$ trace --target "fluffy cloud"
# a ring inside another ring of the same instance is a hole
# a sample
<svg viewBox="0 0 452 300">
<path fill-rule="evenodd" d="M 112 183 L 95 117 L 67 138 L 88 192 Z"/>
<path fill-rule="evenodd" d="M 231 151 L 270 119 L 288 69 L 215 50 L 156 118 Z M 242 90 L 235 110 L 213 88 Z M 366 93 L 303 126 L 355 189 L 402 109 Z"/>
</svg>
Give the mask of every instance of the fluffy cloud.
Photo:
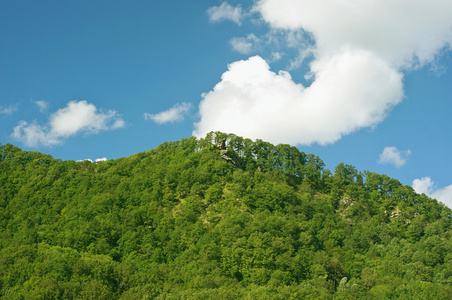
<svg viewBox="0 0 452 300">
<path fill-rule="evenodd" d="M 152 114 L 144 113 L 144 116 L 146 120 L 152 120 L 158 124 L 162 124 L 171 122 L 182 121 L 184 117 L 185 114 L 189 111 L 191 107 L 191 103 L 179 103 L 167 110 L 159 113 L 157 114 Z"/>
<path fill-rule="evenodd" d="M 431 194 L 433 187 L 434 183 L 431 179 L 430 177 L 423 177 L 420 179 L 416 179 L 412 182 L 412 186 L 415 191 L 420 194 L 424 194 L 428 195 Z"/>
<path fill-rule="evenodd" d="M 324 0 L 319 1 L 297 0 L 258 0 L 253 8 L 271 28 L 271 32 L 284 32 L 287 47 L 297 47 L 299 55 L 291 61 L 290 69 L 299 67 L 307 57 L 312 58 L 307 76 L 314 81 L 307 88 L 293 81 L 287 72 L 274 73 L 260 56 L 232 63 L 212 91 L 205 93 L 199 107 L 200 121 L 195 124 L 194 135 L 201 136 L 212 130 L 232 132 L 252 138 L 261 138 L 273 142 L 281 142 L 294 144 L 333 143 L 345 135 L 364 127 L 375 126 L 385 118 L 390 109 L 403 99 L 403 72 L 432 62 L 445 48 L 450 48 L 452 41 L 451 1 L 394 0 L 383 5 L 377 0 L 362 1 L 356 0 L 346 1 Z M 250 48 L 242 42 L 243 54 Z"/>
<path fill-rule="evenodd" d="M 234 22 L 239 25 L 241 25 L 241 21 L 243 17 L 242 10 L 240 6 L 234 7 L 227 3 L 228 2 L 223 2 L 219 7 L 215 6 L 212 7 L 207 10 L 207 13 L 209 16 L 210 21 L 215 22 L 217 22 L 225 20 L 230 20 Z"/>
<path fill-rule="evenodd" d="M 418 193 L 422 194 L 423 193 L 427 195 L 440 201 L 450 208 L 452 208 L 452 185 L 443 188 L 435 189 L 435 185 L 433 181 L 432 181 L 430 177 L 424 177 L 420 179 L 415 179 L 412 184 L 413 189 Z"/>
<path fill-rule="evenodd" d="M 35 122 L 29 123 L 25 121 L 21 121 L 13 130 L 12 137 L 23 142 L 29 146 L 43 145 L 48 146 L 60 144 L 64 139 L 82 132 L 95 134 L 104 130 L 111 130 L 124 127 L 125 123 L 117 113 L 113 110 L 105 112 L 99 111 L 94 105 L 84 101 L 72 101 L 68 103 L 66 107 L 59 110 L 51 115 L 48 124 L 44 125 L 40 125 Z"/>
<path fill-rule="evenodd" d="M 315 142 L 322 144 L 332 143 L 340 139 L 343 134 L 347 134 L 359 128 L 378 124 L 385 116 L 388 110 L 400 101 L 402 96 L 402 76 L 377 57 L 366 51 L 348 51 L 326 60 L 318 60 L 312 67 L 316 74 L 316 79 L 311 86 L 307 88 L 294 82 L 289 73 L 281 71 L 277 74 L 269 70 L 269 66 L 259 55 L 244 61 L 239 61 L 231 64 L 228 71 L 223 74 L 221 82 L 216 85 L 212 91 L 204 95 L 199 107 L 201 119 L 195 126 L 194 135 L 200 137 L 212 130 L 230 132 L 247 137 L 264 139 L 275 143 L 308 144 Z M 376 82 L 376 85 L 361 85 L 364 80 Z"/>
<path fill-rule="evenodd" d="M 263 19 L 275 28 L 294 30 L 303 30 L 310 33 L 316 41 L 317 53 L 318 57 L 333 55 L 340 49 L 346 48 L 355 48 L 366 49 L 397 67 L 410 67 L 431 62 L 442 48 L 452 46 L 452 19 L 450 15 L 452 8 L 452 1 L 436 0 L 429 1 L 419 0 L 394 0 L 383 4 L 378 0 L 361 1 L 357 0 L 346 1 L 324 0 L 320 1 L 298 0 L 259 0 L 254 9 L 261 13 Z"/>
<path fill-rule="evenodd" d="M 442 202 L 447 206 L 452 209 L 452 185 L 449 185 L 449 186 L 437 190 L 433 192 L 430 196 Z"/>
<path fill-rule="evenodd" d="M 246 37 L 235 37 L 230 40 L 230 43 L 234 50 L 242 54 L 250 54 L 255 44 L 259 42 L 259 38 L 258 38 L 253 34 L 251 34 Z"/>
<path fill-rule="evenodd" d="M 395 147 L 385 147 L 383 151 L 380 155 L 378 162 L 381 163 L 387 163 L 395 165 L 397 167 L 399 167 L 405 164 L 407 159 L 410 154 L 411 156 L 411 150 L 400 151 Z"/>
</svg>

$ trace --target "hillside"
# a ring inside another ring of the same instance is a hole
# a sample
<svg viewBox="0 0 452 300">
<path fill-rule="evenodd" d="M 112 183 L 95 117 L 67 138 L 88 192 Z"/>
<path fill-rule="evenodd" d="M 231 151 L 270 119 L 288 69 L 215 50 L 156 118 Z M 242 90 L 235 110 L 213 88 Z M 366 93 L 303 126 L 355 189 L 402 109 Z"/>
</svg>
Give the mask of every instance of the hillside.
<svg viewBox="0 0 452 300">
<path fill-rule="evenodd" d="M 211 133 L 204 139 L 198 140 L 193 137 L 174 142 L 167 142 L 154 149 L 124 158 L 95 163 L 58 160 L 38 152 L 26 152 L 9 144 L 0 146 L 0 298 L 5 299 L 342 299 L 449 299 L 452 294 L 452 211 L 435 200 L 416 193 L 412 188 L 384 175 L 356 170 L 353 166 L 340 163 L 333 172 L 326 170 L 320 158 L 287 145 L 274 145 L 258 140 L 254 142 L 231 134 Z"/>
</svg>

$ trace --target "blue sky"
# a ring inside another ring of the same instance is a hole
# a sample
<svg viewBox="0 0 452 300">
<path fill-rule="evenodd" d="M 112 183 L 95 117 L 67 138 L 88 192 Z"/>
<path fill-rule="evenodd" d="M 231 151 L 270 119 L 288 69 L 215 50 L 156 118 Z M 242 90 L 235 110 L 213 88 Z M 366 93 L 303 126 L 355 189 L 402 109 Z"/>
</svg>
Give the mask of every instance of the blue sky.
<svg viewBox="0 0 452 300">
<path fill-rule="evenodd" d="M 160 143 L 218 130 L 256 139 L 295 145 L 302 151 L 320 156 L 331 171 L 340 162 L 353 165 L 359 170 L 368 170 L 388 175 L 452 206 L 452 178 L 450 174 L 452 139 L 452 53 L 452 4 L 445 1 L 398 0 L 383 4 L 382 0 L 360 1 L 293 1 L 283 0 L 231 1 L 21 1 L 0 1 L 0 142 L 13 144 L 25 150 L 40 151 L 64 160 L 119 158 L 156 147 Z"/>
</svg>

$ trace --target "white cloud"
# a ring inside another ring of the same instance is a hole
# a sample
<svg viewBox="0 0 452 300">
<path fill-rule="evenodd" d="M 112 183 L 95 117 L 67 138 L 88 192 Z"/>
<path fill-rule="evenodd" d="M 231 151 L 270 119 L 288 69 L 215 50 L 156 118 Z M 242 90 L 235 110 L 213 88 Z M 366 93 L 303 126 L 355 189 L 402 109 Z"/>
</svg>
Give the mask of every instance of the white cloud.
<svg viewBox="0 0 452 300">
<path fill-rule="evenodd" d="M 436 199 L 439 201 L 440 201 L 450 208 L 452 209 L 452 185 L 450 185 L 448 186 L 437 190 L 431 194 L 431 197 Z"/>
<path fill-rule="evenodd" d="M 223 74 L 221 82 L 216 85 L 212 91 L 204 95 L 199 107 L 201 119 L 195 126 L 194 135 L 201 137 L 213 130 L 231 132 L 246 137 L 263 139 L 275 143 L 308 144 L 316 142 L 322 144 L 332 143 L 340 139 L 343 134 L 347 134 L 361 127 L 373 126 L 381 122 L 390 108 L 402 99 L 402 76 L 368 51 L 348 51 L 326 60 L 317 61 L 312 67 L 316 74 L 316 81 L 308 89 L 294 82 L 288 72 L 281 71 L 277 74 L 269 70 L 268 64 L 257 55 L 245 61 L 239 61 L 229 65 L 229 70 Z M 362 81 L 373 81 L 375 85 L 362 85 Z"/>
<path fill-rule="evenodd" d="M 445 48 L 449 49 L 452 42 L 452 1 L 436 0 L 394 0 L 384 4 L 376 0 L 363 1 L 357 0 L 344 1 L 328 0 L 317 1 L 299 0 L 257 0 L 253 11 L 260 13 L 263 20 L 269 24 L 271 34 L 279 33 L 285 37 L 286 47 L 295 47 L 299 55 L 290 62 L 289 70 L 300 66 L 308 56 L 312 58 L 307 76 L 314 81 L 308 88 L 293 81 L 287 72 L 272 72 L 264 61 L 258 57 L 232 63 L 212 91 L 205 93 L 199 107 L 200 121 L 195 124 L 194 135 L 201 136 L 212 130 L 221 130 L 253 138 L 261 138 L 273 142 L 281 142 L 294 144 L 333 143 L 345 135 L 364 127 L 375 126 L 383 121 L 389 111 L 403 99 L 403 72 L 432 62 Z M 248 51 L 247 45 L 242 45 L 243 52 Z"/>
<path fill-rule="evenodd" d="M 95 159 L 95 162 L 107 161 L 107 158 L 103 157 L 105 158 L 99 158 Z M 75 161 L 78 162 L 88 161 L 92 163 L 93 163 L 93 160 L 88 158 L 87 159 L 81 160 L 79 160 Z"/>
<path fill-rule="evenodd" d="M 254 34 L 250 34 L 246 37 L 235 37 L 230 40 L 230 43 L 233 49 L 234 50 L 242 54 L 247 54 L 251 53 L 256 44 L 260 41 Z"/>
<path fill-rule="evenodd" d="M 397 167 L 403 166 L 406 162 L 407 159 L 410 154 L 411 156 L 411 150 L 400 151 L 395 147 L 385 147 L 383 151 L 380 155 L 378 162 L 381 163 L 387 163 L 395 165 Z"/>
<path fill-rule="evenodd" d="M 366 49 L 372 52 L 394 66 L 399 67 L 410 67 L 431 62 L 442 48 L 451 46 L 452 40 L 452 20 L 451 16 L 452 6 L 452 1 L 436 0 L 427 1 L 421 0 L 394 0 L 383 4 L 378 0 L 361 1 L 357 0 L 345 1 L 327 0 L 319 1 L 297 0 L 259 0 L 254 9 L 261 13 L 263 19 L 274 28 L 293 30 L 303 30 L 311 34 L 316 43 L 318 57 L 333 55 L 340 49 L 344 47 Z"/>
<path fill-rule="evenodd" d="M 125 127 L 126 124 L 124 120 L 118 116 L 114 122 L 111 126 L 110 129 L 117 129 Z"/>
<path fill-rule="evenodd" d="M 41 126 L 35 122 L 29 123 L 22 120 L 13 130 L 12 137 L 24 143 L 29 146 L 36 146 L 41 144 L 47 146 L 57 145 L 57 144 L 61 143 L 61 139 L 57 136 L 51 135 L 48 126 Z"/>
<path fill-rule="evenodd" d="M 12 106 L 6 107 L 4 107 L 0 105 L 0 114 L 6 114 L 11 115 L 16 109 L 16 108 Z"/>
<path fill-rule="evenodd" d="M 420 179 L 416 179 L 412 182 L 412 186 L 415 191 L 420 194 L 424 194 L 423 193 L 427 195 L 431 194 L 433 187 L 434 183 L 431 179 L 430 177 L 423 177 Z"/>
<path fill-rule="evenodd" d="M 284 54 L 283 54 L 279 52 L 272 52 L 270 62 L 276 62 L 280 60 L 282 59 L 280 58 L 282 58 Z"/>
<path fill-rule="evenodd" d="M 305 61 L 305 60 L 313 55 L 315 49 L 311 46 L 307 46 L 305 47 L 301 47 L 299 51 L 297 56 L 293 59 L 291 61 L 288 70 L 293 70 L 299 68 Z M 315 74 L 308 73 L 305 77 L 310 77 Z"/>
<path fill-rule="evenodd" d="M 81 162 L 88 161 L 92 163 L 93 163 L 92 159 L 88 159 L 90 158 L 82 160 L 78 160 L 75 162 Z"/>
<path fill-rule="evenodd" d="M 23 142 L 29 146 L 43 145 L 48 146 L 60 144 L 64 139 L 81 132 L 97 134 L 96 133 L 105 130 L 111 130 L 124 127 L 125 123 L 118 114 L 113 109 L 106 112 L 99 111 L 94 105 L 84 101 L 72 101 L 68 103 L 66 107 L 59 110 L 51 115 L 48 124 L 44 125 L 40 125 L 35 122 L 29 123 L 25 121 L 21 121 L 13 130 L 12 137 Z"/>
<path fill-rule="evenodd" d="M 435 189 L 435 184 L 430 177 L 424 177 L 420 179 L 415 179 L 412 184 L 413 189 L 418 193 L 421 194 L 423 193 L 432 198 L 434 198 L 443 203 L 450 208 L 452 208 L 452 185 L 447 186 L 443 188 Z"/>
<path fill-rule="evenodd" d="M 50 122 L 51 134 L 60 137 L 69 137 L 81 131 L 84 131 L 90 133 L 97 133 L 102 130 L 116 129 L 124 126 L 124 123 L 114 110 L 110 110 L 106 112 L 98 112 L 96 107 L 92 104 L 90 104 L 85 101 L 70 101 L 65 108 L 59 110 L 50 116 Z M 109 125 L 112 121 L 113 125 Z"/>
<path fill-rule="evenodd" d="M 239 25 L 241 25 L 241 21 L 243 17 L 242 10 L 240 6 L 240 5 L 234 7 L 227 3 L 228 2 L 223 2 L 219 7 L 215 6 L 211 7 L 207 10 L 207 13 L 211 22 L 219 22 L 225 20 L 230 20 L 234 22 Z"/>
<path fill-rule="evenodd" d="M 39 108 L 40 112 L 42 112 L 46 111 L 47 107 L 48 107 L 48 103 L 47 102 L 42 100 L 39 100 L 34 102 Z"/>
<path fill-rule="evenodd" d="M 146 120 L 150 119 L 159 124 L 162 124 L 171 122 L 182 121 L 184 117 L 185 114 L 189 111 L 191 107 L 191 103 L 177 103 L 176 105 L 169 109 L 165 111 L 156 114 L 152 114 L 144 113 L 144 116 Z"/>
</svg>

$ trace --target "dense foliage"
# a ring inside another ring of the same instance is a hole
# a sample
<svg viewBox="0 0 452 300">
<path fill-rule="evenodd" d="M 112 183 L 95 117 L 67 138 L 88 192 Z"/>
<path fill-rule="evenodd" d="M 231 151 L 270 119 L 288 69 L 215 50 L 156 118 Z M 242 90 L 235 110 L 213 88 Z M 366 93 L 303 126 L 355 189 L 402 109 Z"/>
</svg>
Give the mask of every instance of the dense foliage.
<svg viewBox="0 0 452 300">
<path fill-rule="evenodd" d="M 350 165 L 339 164 L 333 173 L 325 169 L 322 160 L 311 154 L 305 154 L 288 145 L 273 145 L 259 140 L 255 142 L 232 135 L 211 132 L 204 140 L 192 138 L 162 144 L 157 148 L 125 158 L 94 163 L 57 160 L 38 152 L 26 152 L 9 144 L 0 146 L 0 296 L 4 299 L 323 299 L 449 299 L 452 294 L 452 211 L 443 205 L 384 175 L 358 171 Z M 234 164 L 220 156 L 215 143 L 225 137 L 230 157 L 240 157 L 240 164 Z"/>
</svg>

